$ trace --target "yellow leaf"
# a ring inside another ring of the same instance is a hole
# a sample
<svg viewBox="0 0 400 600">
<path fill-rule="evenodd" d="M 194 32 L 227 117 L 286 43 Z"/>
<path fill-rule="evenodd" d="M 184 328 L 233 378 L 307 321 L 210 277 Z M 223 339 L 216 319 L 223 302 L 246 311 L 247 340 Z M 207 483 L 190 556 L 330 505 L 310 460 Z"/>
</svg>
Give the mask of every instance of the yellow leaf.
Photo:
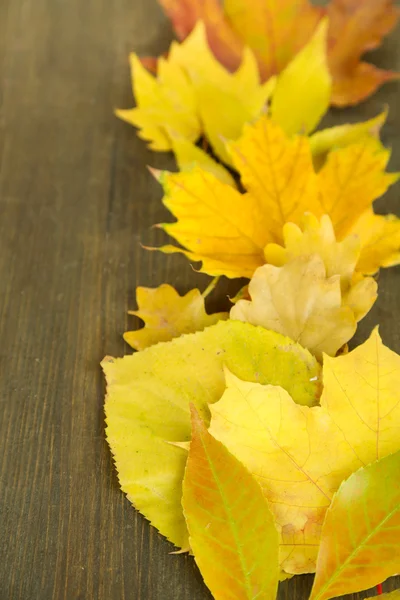
<svg viewBox="0 0 400 600">
<path fill-rule="evenodd" d="M 179 139 L 173 139 L 171 143 L 178 165 L 180 171 L 192 171 L 195 167 L 199 166 L 205 171 L 210 172 L 222 182 L 233 187 L 237 187 L 234 179 L 228 170 L 221 164 L 216 161 L 206 152 L 191 142 L 182 138 Z"/>
<path fill-rule="evenodd" d="M 361 253 L 357 266 L 358 270 L 363 273 L 372 274 L 376 273 L 380 267 L 389 267 L 400 264 L 400 220 L 394 215 L 375 215 L 372 210 L 368 210 L 360 217 L 350 231 L 359 237 L 362 246 Z"/>
<path fill-rule="evenodd" d="M 227 373 L 227 388 L 220 401 L 211 406 L 212 415 L 210 433 L 226 446 L 258 480 L 282 529 L 281 548 L 281 562 L 284 570 L 291 573 L 310 572 L 314 570 L 322 524 L 326 510 L 341 482 L 357 469 L 372 461 L 400 450 L 400 408 L 398 392 L 400 381 L 400 357 L 382 344 L 375 330 L 369 340 L 350 353 L 336 358 L 325 357 L 323 371 L 324 387 L 320 406 L 311 408 L 295 404 L 287 392 L 275 386 L 244 382 L 231 374 Z"/>
<path fill-rule="evenodd" d="M 328 278 L 323 259 L 317 254 L 296 257 L 282 267 L 276 267 L 272 265 L 265 265 L 257 269 L 249 285 L 250 300 L 239 300 L 231 309 L 230 318 L 261 326 L 288 336 L 310 350 L 317 358 L 321 358 L 323 352 L 333 356 L 355 334 L 357 321 L 357 297 L 355 301 L 356 307 L 347 304 L 342 294 L 340 276 L 336 274 Z M 376 298 L 376 282 L 372 279 L 364 279 L 362 289 L 362 302 L 367 301 L 371 307 Z"/>
<path fill-rule="evenodd" d="M 243 42 L 252 48 L 258 59 L 260 71 L 264 77 L 272 73 L 278 73 L 282 71 L 293 57 L 302 49 L 312 36 L 321 17 L 321 9 L 312 5 L 308 0 L 268 0 L 268 2 L 259 2 L 259 0 L 224 0 L 224 11 L 231 24 L 232 29 Z M 221 60 L 226 56 L 227 48 L 224 52 L 217 53 Z"/>
<path fill-rule="evenodd" d="M 235 140 L 241 135 L 244 124 L 257 118 L 263 110 L 274 89 L 275 79 L 271 78 L 267 83 L 261 85 L 256 61 L 251 51 L 244 49 L 242 63 L 235 72 L 231 73 L 222 67 L 214 57 L 208 46 L 204 25 L 199 23 L 189 38 L 180 46 L 176 45 L 174 57 L 187 71 L 195 88 L 200 116 L 205 133 L 218 157 L 228 164 L 232 162 L 223 140 Z"/>
<path fill-rule="evenodd" d="M 339 488 L 326 515 L 323 527 L 316 574 L 310 600 L 327 600 L 331 598 L 361 591 L 376 585 L 400 571 L 399 537 L 400 527 L 400 488 L 399 484 L 400 462 L 400 452 L 397 452 L 362 468 L 348 478 Z"/>
<path fill-rule="evenodd" d="M 370 600 L 400 600 L 400 590 L 394 590 L 394 591 L 376 596 L 370 597 Z"/>
<path fill-rule="evenodd" d="M 357 321 L 361 320 L 370 309 L 376 298 L 376 282 L 370 278 L 365 278 L 359 273 L 354 272 L 359 262 L 361 247 L 360 238 L 356 235 L 347 236 L 342 242 L 337 242 L 330 218 L 325 214 L 320 221 L 313 215 L 305 214 L 302 229 L 293 223 L 287 223 L 283 229 L 284 247 L 274 244 L 267 245 L 265 251 L 266 262 L 277 266 L 281 266 L 298 257 L 316 254 L 323 260 L 326 272 L 326 277 L 330 278 L 336 275 L 340 275 L 340 287 L 342 294 L 342 304 L 350 307 Z"/>
<path fill-rule="evenodd" d="M 397 181 L 400 176 L 396 173 L 384 173 L 390 157 L 390 151 L 383 148 L 379 149 L 374 139 L 366 138 L 361 142 L 331 152 L 325 164 L 318 174 L 321 197 L 320 201 L 325 213 L 329 214 L 334 225 L 335 231 L 339 239 L 346 235 L 362 213 L 371 206 L 373 201 L 385 193 L 390 186 Z"/>
<path fill-rule="evenodd" d="M 278 558 L 279 538 L 272 514 L 259 486 L 242 464 L 225 449 L 223 445 L 211 436 L 196 411 L 192 408 L 192 436 L 183 485 L 183 508 L 189 532 L 190 545 L 205 582 L 216 600 L 254 600 L 259 597 L 268 600 L 275 600 L 278 583 Z"/>
<path fill-rule="evenodd" d="M 308 137 L 302 136 L 289 137 L 267 117 L 263 116 L 253 125 L 246 125 L 239 141 L 228 144 L 235 166 L 240 172 L 243 186 L 248 190 L 244 195 L 199 168 L 190 173 L 166 174 L 160 179 L 165 187 L 164 203 L 177 219 L 176 223 L 164 225 L 164 229 L 182 245 L 181 249 L 170 246 L 161 249 L 166 252 L 182 252 L 192 260 L 203 262 L 202 271 L 214 276 L 223 274 L 229 277 L 251 277 L 255 269 L 264 263 L 264 248 L 270 242 L 282 242 L 282 229 L 286 222 L 301 223 L 305 213 L 310 212 L 319 217 L 327 213 L 332 220 L 337 239 L 343 239 L 360 216 L 399 176 L 384 172 L 390 154 L 385 150 L 378 151 L 373 140 L 350 145 L 332 152 L 318 175 L 314 171 Z"/>
<path fill-rule="evenodd" d="M 319 131 L 310 136 L 310 145 L 313 156 L 314 166 L 318 169 L 323 165 L 329 152 L 335 148 L 342 148 L 361 141 L 366 136 L 370 136 L 376 139 L 379 144 L 378 138 L 381 128 L 385 122 L 389 111 L 385 110 L 381 114 L 374 118 L 364 122 L 336 126 Z"/>
<path fill-rule="evenodd" d="M 341 433 L 322 407 L 309 408 L 295 404 L 286 391 L 277 386 L 255 384 L 243 381 L 226 371 L 227 387 L 221 399 L 211 407 L 210 433 L 225 445 L 230 452 L 239 459 L 258 481 L 270 505 L 281 531 L 280 563 L 283 570 L 294 573 L 314 572 L 323 519 L 334 493 L 344 478 L 361 466 L 359 461 Z"/>
<path fill-rule="evenodd" d="M 135 54 L 131 54 L 130 58 L 131 66 L 133 93 L 138 107 L 130 110 L 117 110 L 116 114 L 125 121 L 141 129 L 140 136 L 150 142 L 150 146 L 153 150 L 166 151 L 171 149 L 171 136 L 181 137 L 193 141 L 199 138 L 201 131 L 201 125 L 197 110 L 197 102 L 194 89 L 185 72 L 180 66 L 169 59 L 160 58 L 158 62 L 158 74 L 156 78 L 147 71 Z"/>
<path fill-rule="evenodd" d="M 364 465 L 399 449 L 400 445 L 400 405 L 399 400 L 400 356 L 384 346 L 376 328 L 368 340 L 347 355 L 335 358 L 324 357 L 324 387 L 320 405 L 326 407 L 335 423 L 343 432 L 348 443 Z"/>
<path fill-rule="evenodd" d="M 255 269 L 264 262 L 263 251 L 269 219 L 268 214 L 259 214 L 257 200 L 251 195 L 243 195 L 229 185 L 224 184 L 209 172 L 197 168 L 189 173 L 165 173 L 161 179 L 166 193 L 162 201 L 178 220 L 175 224 L 163 224 L 163 229 L 183 246 L 191 251 L 180 251 L 193 261 L 203 261 L 202 271 L 216 276 L 224 274 L 228 277 L 251 276 Z M 175 252 L 180 250 L 173 247 L 165 246 L 161 250 L 165 252 Z"/>
<path fill-rule="evenodd" d="M 107 439 L 113 453 L 121 487 L 131 501 L 159 531 L 177 546 L 183 548 L 188 548 L 187 532 L 181 508 L 182 482 L 187 454 L 185 450 L 167 442 L 190 441 L 189 403 L 193 402 L 204 420 L 209 421 L 208 405 L 220 399 L 225 386 L 223 364 L 238 376 L 248 380 L 282 385 L 299 403 L 312 405 L 317 401 L 320 385 L 318 364 L 308 351 L 279 335 L 247 324 L 229 321 L 222 321 L 215 325 L 195 334 L 189 334 L 119 359 L 108 358 L 102 362 L 107 381 L 107 395 L 105 403 Z"/>
<path fill-rule="evenodd" d="M 306 133 L 313 131 L 329 107 L 332 87 L 332 83 L 328 68 L 326 51 L 328 22 L 324 19 L 318 27 L 316 32 L 310 41 L 295 57 L 278 78 L 271 104 L 271 117 L 273 121 L 279 124 L 287 134 Z"/>
<path fill-rule="evenodd" d="M 124 338 L 127 343 L 137 350 L 141 350 L 154 344 L 167 341 L 186 333 L 194 333 L 216 323 L 220 320 L 226 320 L 229 313 L 217 313 L 210 315 L 205 313 L 204 298 L 198 289 L 193 289 L 182 297 L 171 285 L 163 284 L 157 288 L 150 288 L 138 287 L 136 293 L 139 310 L 130 312 L 145 322 L 145 327 L 137 331 L 129 331 L 124 334 Z"/>
</svg>

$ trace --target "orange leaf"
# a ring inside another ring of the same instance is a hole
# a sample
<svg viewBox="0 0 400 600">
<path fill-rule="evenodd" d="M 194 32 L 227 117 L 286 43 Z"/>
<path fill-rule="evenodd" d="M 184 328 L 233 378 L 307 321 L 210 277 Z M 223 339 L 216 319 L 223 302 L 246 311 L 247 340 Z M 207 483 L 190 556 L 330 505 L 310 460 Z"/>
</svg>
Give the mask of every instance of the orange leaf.
<svg viewBox="0 0 400 600">
<path fill-rule="evenodd" d="M 192 405 L 192 437 L 183 486 L 183 508 L 189 531 L 190 544 L 205 581 L 216 600 L 254 600 L 258 598 L 275 600 L 278 581 L 278 550 L 279 538 L 272 514 L 259 486 L 242 464 L 219 442 L 212 437 Z"/>
<path fill-rule="evenodd" d="M 333 94 L 333 104 L 340 106 L 356 104 L 371 95 L 384 82 L 398 78 L 399 74 L 388 71 L 381 70 L 368 63 L 359 62 L 363 53 L 379 46 L 384 36 L 388 34 L 396 24 L 399 17 L 399 11 L 393 4 L 393 0 L 332 0 L 328 9 L 328 13 L 330 21 L 329 42 L 329 65 L 334 79 Z"/>
<path fill-rule="evenodd" d="M 232 71 L 237 69 L 241 63 L 243 47 L 243 43 L 233 30 L 225 16 L 219 0 L 158 0 L 173 24 L 174 29 L 179 39 L 184 40 L 191 32 L 199 20 L 204 21 L 207 27 L 207 34 L 209 45 L 217 59 L 226 67 Z"/>
</svg>

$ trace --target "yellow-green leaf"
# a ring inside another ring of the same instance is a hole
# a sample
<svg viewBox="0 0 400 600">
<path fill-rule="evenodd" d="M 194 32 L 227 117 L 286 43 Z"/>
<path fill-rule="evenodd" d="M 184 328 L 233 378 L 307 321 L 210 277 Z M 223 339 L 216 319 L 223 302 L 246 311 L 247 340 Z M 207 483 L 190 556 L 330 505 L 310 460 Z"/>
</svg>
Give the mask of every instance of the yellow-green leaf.
<svg viewBox="0 0 400 600">
<path fill-rule="evenodd" d="M 208 405 L 219 400 L 225 386 L 223 364 L 238 376 L 251 381 L 278 384 L 286 388 L 295 400 L 303 404 L 312 404 L 317 401 L 319 386 L 319 366 L 309 352 L 280 335 L 244 323 L 223 321 L 198 333 L 185 335 L 170 342 L 162 343 L 121 359 L 104 359 L 103 366 L 107 381 L 107 395 L 105 405 L 107 425 L 106 433 L 115 461 L 121 487 L 131 501 L 160 531 L 178 547 L 188 547 L 187 534 L 181 508 L 182 481 L 187 452 L 166 442 L 190 441 L 189 403 L 193 402 L 207 423 L 209 418 Z"/>
<path fill-rule="evenodd" d="M 400 526 L 400 451 L 362 468 L 348 478 L 339 488 L 326 515 L 323 527 L 315 580 L 310 600 L 327 600 L 331 598 L 364 590 L 371 587 L 400 572 L 400 555 L 399 548 Z"/>
<path fill-rule="evenodd" d="M 210 435 L 195 409 L 192 409 L 192 436 L 183 485 L 183 508 L 189 532 L 190 545 L 205 582 L 216 600 L 226 600 L 230 598 L 237 600 L 275 600 L 279 576 L 278 561 L 279 538 L 272 514 L 260 487 L 240 462 L 219 442 Z"/>
<path fill-rule="evenodd" d="M 306 133 L 313 131 L 329 107 L 332 87 L 332 83 L 327 62 L 327 31 L 328 23 L 325 19 L 318 27 L 313 37 L 308 43 L 297 55 L 281 74 L 278 78 L 271 104 L 271 117 L 274 122 L 278 123 L 287 134 Z"/>
<path fill-rule="evenodd" d="M 142 350 L 147 347 L 162 341 L 168 341 L 183 334 L 196 332 L 227 318 L 229 313 L 216 313 L 209 316 L 205 311 L 204 298 L 198 289 L 191 290 L 181 297 L 171 285 L 163 284 L 157 288 L 138 287 L 136 291 L 138 310 L 130 313 L 145 321 L 145 327 L 136 331 L 129 331 L 124 334 L 124 338 L 127 343 L 137 350 Z"/>
</svg>

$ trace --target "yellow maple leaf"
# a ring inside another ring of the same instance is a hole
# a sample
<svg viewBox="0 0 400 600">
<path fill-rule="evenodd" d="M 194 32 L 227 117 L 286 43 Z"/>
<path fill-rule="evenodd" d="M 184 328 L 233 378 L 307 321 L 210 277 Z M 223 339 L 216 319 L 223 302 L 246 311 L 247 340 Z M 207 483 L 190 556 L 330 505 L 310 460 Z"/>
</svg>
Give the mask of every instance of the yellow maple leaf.
<svg viewBox="0 0 400 600">
<path fill-rule="evenodd" d="M 373 274 L 377 272 L 380 267 L 391 267 L 400 263 L 400 220 L 394 215 L 375 215 L 371 209 L 362 214 L 350 231 L 358 236 L 361 242 L 361 253 L 357 265 L 357 269 L 361 272 L 367 274 Z"/>
<path fill-rule="evenodd" d="M 376 142 L 369 138 L 332 152 L 321 170 L 316 174 L 313 165 L 309 139 L 305 136 L 287 136 L 279 126 L 264 115 L 252 125 L 246 125 L 242 136 L 237 142 L 229 144 L 235 166 L 239 171 L 247 193 L 243 194 L 220 181 L 210 173 L 197 168 L 191 172 L 178 174 L 164 173 L 161 178 L 165 193 L 163 201 L 178 222 L 163 225 L 164 230 L 177 240 L 183 247 L 165 246 L 160 249 L 165 252 L 181 252 L 194 261 L 202 261 L 202 271 L 214 275 L 225 275 L 229 277 L 250 277 L 256 268 L 264 263 L 264 249 L 267 243 L 282 243 L 282 229 L 286 222 L 300 223 L 307 211 L 320 217 L 326 213 L 330 216 L 338 239 L 343 240 L 365 210 L 398 179 L 398 175 L 384 172 L 390 153 L 383 149 L 377 150 Z"/>
<path fill-rule="evenodd" d="M 356 292 L 351 287 L 346 295 L 342 293 L 340 273 L 328 277 L 323 259 L 317 254 L 297 256 L 282 266 L 265 265 L 257 269 L 250 282 L 249 287 L 250 300 L 239 300 L 231 310 L 230 315 L 232 319 L 251 323 L 286 335 L 308 349 L 320 360 L 323 352 L 334 356 L 340 348 L 351 339 L 355 332 L 358 318 L 370 309 L 377 297 L 375 280 L 367 277 L 356 284 Z"/>
<path fill-rule="evenodd" d="M 136 291 L 137 302 L 139 307 L 137 311 L 131 311 L 130 314 L 137 316 L 145 322 L 145 327 L 137 331 L 129 331 L 124 334 L 125 341 L 136 350 L 141 350 L 159 342 L 168 341 L 183 334 L 199 331 L 220 321 L 228 318 L 228 313 L 221 312 L 209 315 L 205 312 L 204 297 L 198 289 L 194 289 L 181 296 L 171 285 L 163 284 L 157 288 L 138 287 Z"/>
<path fill-rule="evenodd" d="M 211 155 L 201 148 L 197 146 L 192 142 L 183 138 L 174 138 L 171 143 L 176 160 L 180 171 L 191 172 L 195 167 L 199 167 L 211 173 L 221 181 L 233 187 L 236 187 L 235 180 L 228 170 L 220 163 L 213 159 Z"/>
<path fill-rule="evenodd" d="M 384 346 L 375 329 L 369 340 L 350 353 L 337 358 L 325 358 L 323 372 L 324 387 L 320 407 L 302 407 L 294 403 L 287 392 L 278 387 L 244 382 L 227 372 L 227 388 L 220 401 L 210 407 L 212 415 L 210 433 L 220 441 L 246 466 L 259 482 L 281 527 L 281 564 L 285 571 L 298 573 L 314 571 L 323 520 L 334 493 L 342 481 L 353 472 L 378 457 L 382 458 L 400 449 L 400 405 L 398 399 L 398 389 L 400 382 L 400 357 Z"/>
<path fill-rule="evenodd" d="M 171 149 L 171 137 L 182 137 L 194 141 L 200 137 L 202 130 L 197 108 L 197 101 L 194 89 L 184 70 L 172 60 L 162 58 L 158 59 L 158 73 L 156 77 L 149 73 L 135 54 L 131 54 L 130 59 L 133 93 L 137 104 L 137 108 L 116 111 L 117 116 L 140 129 L 139 136 L 148 141 L 151 150 L 166 151 Z"/>
</svg>

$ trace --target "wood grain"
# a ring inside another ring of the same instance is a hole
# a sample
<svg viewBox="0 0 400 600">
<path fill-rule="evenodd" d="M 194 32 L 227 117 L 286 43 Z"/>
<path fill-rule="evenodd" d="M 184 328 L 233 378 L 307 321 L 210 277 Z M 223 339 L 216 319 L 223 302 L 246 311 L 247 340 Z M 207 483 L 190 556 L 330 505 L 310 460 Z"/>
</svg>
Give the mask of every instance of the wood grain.
<svg viewBox="0 0 400 600">
<path fill-rule="evenodd" d="M 153 0 L 2 0 L 0 7 L 0 282 L 1 391 L 0 396 L 0 600 L 205 600 L 210 598 L 190 557 L 168 555 L 172 548 L 134 510 L 119 490 L 109 451 L 104 440 L 103 403 L 104 385 L 98 364 L 105 354 L 121 355 L 127 350 L 120 335 L 128 325 L 126 311 L 134 306 L 134 291 L 136 284 L 156 286 L 166 280 L 184 291 L 194 286 L 205 287 L 208 278 L 195 275 L 184 258 L 144 252 L 139 243 L 159 244 L 163 234 L 148 228 L 167 216 L 160 204 L 160 190 L 144 166 L 173 167 L 171 156 L 151 154 L 130 127 L 112 117 L 113 108 L 131 106 L 127 57 L 131 48 L 143 54 L 165 51 L 172 32 Z M 400 269 L 381 273 L 379 302 L 361 328 L 356 341 L 364 339 L 373 324 L 380 322 L 382 336 L 388 345 L 400 352 L 399 302 Z M 394 149 L 391 167 L 400 169 L 400 140 L 399 85 L 390 84 L 356 110 L 331 113 L 328 120 L 335 122 L 372 117 L 388 102 L 391 112 L 383 140 Z M 400 43 L 397 30 L 374 60 L 383 66 L 400 69 Z M 304 576 L 282 584 L 280 599 L 306 599 L 312 579 Z M 398 186 L 378 206 L 400 214 Z"/>
</svg>

